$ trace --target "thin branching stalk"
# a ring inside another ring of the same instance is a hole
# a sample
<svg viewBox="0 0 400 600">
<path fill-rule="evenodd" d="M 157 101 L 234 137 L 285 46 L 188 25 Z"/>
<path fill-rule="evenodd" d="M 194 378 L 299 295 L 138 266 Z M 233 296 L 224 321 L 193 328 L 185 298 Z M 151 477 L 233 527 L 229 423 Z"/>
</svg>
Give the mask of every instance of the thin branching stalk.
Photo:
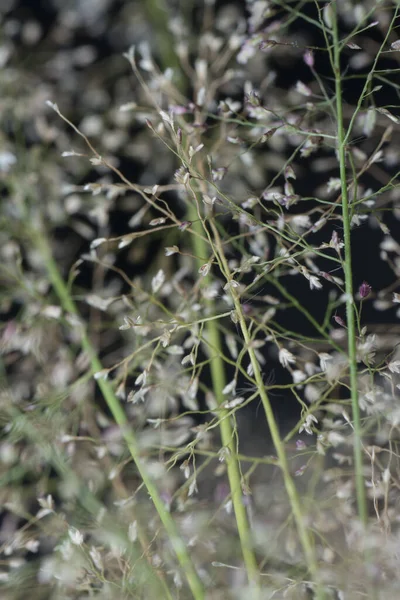
<svg viewBox="0 0 400 600">
<path fill-rule="evenodd" d="M 367 510 L 366 495 L 363 472 L 362 435 L 359 402 L 356 339 L 356 326 L 354 300 L 352 265 L 351 230 L 351 219 L 348 193 L 346 149 L 343 110 L 342 77 L 340 65 L 340 45 L 336 7 L 333 2 L 335 13 L 333 20 L 333 66 L 335 81 L 337 124 L 337 148 L 340 172 L 344 245 L 344 268 L 346 300 L 348 356 L 349 364 L 351 400 L 354 429 L 354 448 L 355 478 L 358 512 L 361 521 L 365 526 L 367 522 Z"/>
<path fill-rule="evenodd" d="M 52 466 L 59 476 L 69 483 L 70 487 L 76 490 L 76 498 L 84 509 L 92 515 L 106 514 L 106 508 L 76 473 L 62 453 L 54 451 L 54 447 L 46 443 L 41 434 L 35 426 L 29 416 L 19 411 L 15 406 L 11 411 L 13 422 L 18 424 L 20 428 L 35 447 L 39 449 L 45 463 Z M 138 562 L 139 568 L 145 572 L 148 577 L 149 585 L 151 585 L 153 593 L 162 593 L 167 600 L 174 600 L 164 575 L 152 566 L 148 552 L 148 542 L 146 539 L 146 544 L 135 550 L 135 558 Z M 105 517 L 101 524 L 106 527 L 117 532 L 120 527 L 114 522 L 112 515 L 109 518 Z M 104 574 L 97 573 L 100 579 Z"/>
<path fill-rule="evenodd" d="M 162 522 L 176 556 L 185 575 L 193 596 L 197 600 L 202 600 L 205 596 L 203 585 L 197 573 L 190 556 L 177 528 L 175 523 L 162 500 L 156 486 L 147 471 L 145 464 L 141 459 L 139 449 L 134 435 L 130 427 L 123 409 L 110 384 L 105 379 L 99 378 L 97 382 L 105 400 L 117 424 L 120 428 L 130 453 L 134 461 L 143 482 Z M 79 319 L 79 314 L 76 306 L 53 258 L 49 244 L 43 230 L 35 235 L 34 243 L 42 254 L 49 278 L 63 308 L 69 314 Z M 81 324 L 81 342 L 82 348 L 89 357 L 93 373 L 100 373 L 103 368 L 83 324 Z"/>
<path fill-rule="evenodd" d="M 219 424 L 222 445 L 229 451 L 226 457 L 227 470 L 231 496 L 241 547 L 244 562 L 249 582 L 253 585 L 258 586 L 259 570 L 252 545 L 252 539 L 248 517 L 243 501 L 243 496 L 241 476 L 235 445 L 235 438 L 231 421 L 223 411 Z M 217 321 L 210 319 L 205 325 L 206 334 L 211 347 L 216 350 L 216 354 L 210 362 L 210 367 L 213 391 L 218 406 L 222 405 L 225 400 L 222 392 L 226 384 L 225 371 L 222 355 L 222 341 Z M 165 27 L 161 26 L 160 12 L 166 11 L 166 5 L 161 2 L 155 13 L 149 10 L 149 16 L 163 46 L 168 52 L 160 54 L 164 68 L 175 66 L 177 61 L 173 45 L 173 39 L 166 31 Z M 207 256 L 209 250 L 201 221 L 199 221 L 195 204 L 189 203 L 187 214 L 187 219 L 193 222 L 192 228 L 192 244 L 198 268 L 203 264 L 199 257 Z M 178 69 L 178 76 L 177 87 L 183 90 L 186 86 L 182 79 L 180 69 Z M 212 300 L 207 301 L 212 315 Z"/>
<path fill-rule="evenodd" d="M 249 521 L 243 501 L 242 483 L 235 445 L 235 437 L 230 418 L 226 418 L 227 411 L 222 411 L 219 425 L 222 443 L 227 450 L 226 461 L 232 503 L 241 545 L 241 548 L 249 582 L 256 584 L 258 580 L 259 570 L 253 549 Z M 213 392 L 218 406 L 222 406 L 225 398 L 222 392 L 226 384 L 224 363 L 222 357 L 222 341 L 216 320 L 210 320 L 204 325 L 211 346 L 217 351 L 210 362 L 210 366 Z M 209 251 L 203 235 L 192 236 L 193 251 L 197 257 L 206 256 Z M 199 233 L 203 233 L 202 222 L 198 220 L 198 215 L 194 203 L 189 203 L 187 218 L 193 222 L 193 227 L 198 229 Z M 212 312 L 212 300 L 208 300 L 208 307 Z M 203 263 L 197 258 L 198 268 Z"/>
<path fill-rule="evenodd" d="M 236 313 L 252 366 L 260 397 L 262 401 L 270 433 L 278 458 L 290 504 L 309 571 L 315 582 L 318 583 L 318 568 L 313 540 L 306 526 L 300 499 L 290 472 L 288 461 L 283 443 L 280 436 L 277 423 L 275 419 L 269 398 L 264 385 L 261 369 L 253 347 L 252 347 L 250 334 L 239 298 L 235 288 L 231 286 L 231 291 Z M 228 264 L 222 248 L 222 242 L 217 229 L 211 219 L 210 224 L 213 233 L 215 246 L 227 281 L 231 282 L 232 278 Z M 317 586 L 318 598 L 323 598 L 323 591 Z"/>
</svg>

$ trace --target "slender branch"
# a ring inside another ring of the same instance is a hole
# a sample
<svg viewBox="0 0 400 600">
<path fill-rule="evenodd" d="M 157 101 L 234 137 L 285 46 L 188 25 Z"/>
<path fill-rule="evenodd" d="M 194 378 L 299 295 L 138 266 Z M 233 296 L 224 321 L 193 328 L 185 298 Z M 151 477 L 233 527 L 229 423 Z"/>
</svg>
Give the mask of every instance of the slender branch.
<svg viewBox="0 0 400 600">
<path fill-rule="evenodd" d="M 230 418 L 225 418 L 229 411 L 223 411 L 220 416 L 219 427 L 223 446 L 228 449 L 226 460 L 228 477 L 232 500 L 243 557 L 249 581 L 254 584 L 258 583 L 259 570 L 252 546 L 250 526 L 242 497 L 241 477 L 234 440 L 234 434 Z M 221 406 L 225 400 L 222 392 L 226 384 L 224 363 L 222 357 L 222 342 L 217 321 L 209 320 L 205 325 L 206 332 L 211 346 L 217 349 L 216 355 L 212 358 L 210 365 L 213 391 L 218 405 Z M 192 237 L 194 255 L 199 256 L 207 255 L 209 250 L 202 234 Z M 195 205 L 190 202 L 187 214 L 188 219 L 192 221 L 194 226 L 203 234 L 208 233 L 206 229 L 202 232 L 203 227 L 202 223 L 198 218 Z M 214 313 L 212 300 L 207 300 L 208 307 L 213 315 Z M 201 261 L 197 259 L 198 267 L 202 266 Z"/>
<path fill-rule="evenodd" d="M 232 297 L 234 302 L 235 309 L 251 363 L 259 394 L 261 398 L 272 439 L 283 475 L 285 485 L 301 543 L 310 573 L 317 584 L 318 580 L 318 567 L 312 537 L 306 526 L 299 496 L 290 472 L 289 466 L 284 446 L 280 436 L 278 427 L 267 392 L 266 392 L 260 367 L 256 354 L 251 345 L 251 338 L 244 314 L 241 305 L 240 300 L 234 288 L 231 288 Z M 228 263 L 222 249 L 222 242 L 217 229 L 211 220 L 210 224 L 213 232 L 214 239 L 223 268 L 224 274 L 228 282 L 232 279 Z M 322 598 L 322 590 L 318 587 L 317 591 L 318 598 Z"/>
<path fill-rule="evenodd" d="M 171 545 L 184 572 L 189 586 L 195 600 L 203 600 L 205 595 L 202 583 L 196 571 L 184 542 L 181 537 L 174 521 L 166 508 L 152 479 L 147 470 L 145 465 L 140 456 L 139 448 L 134 434 L 129 426 L 125 413 L 109 382 L 103 379 L 99 378 L 97 382 L 105 400 L 117 424 L 121 429 L 122 434 L 142 480 L 152 500 L 169 538 Z M 51 250 L 44 231 L 36 232 L 34 243 L 43 256 L 49 278 L 64 310 L 79 319 L 79 312 L 60 273 L 52 255 Z M 81 341 L 82 349 L 88 354 L 93 373 L 101 372 L 103 367 L 82 323 L 81 328 Z"/>
<path fill-rule="evenodd" d="M 338 153 L 341 184 L 341 197 L 344 243 L 344 267 L 346 302 L 348 350 L 351 398 L 354 427 L 354 448 L 355 476 L 358 512 L 361 521 L 365 526 L 367 522 L 367 511 L 366 494 L 363 473 L 362 438 L 358 390 L 358 380 L 354 299 L 352 264 L 351 231 L 351 222 L 346 169 L 346 135 L 344 126 L 342 84 L 340 64 L 340 47 L 337 14 L 333 20 L 334 60 L 332 67 L 334 71 L 336 98 Z M 336 14 L 336 3 L 332 3 Z"/>
</svg>

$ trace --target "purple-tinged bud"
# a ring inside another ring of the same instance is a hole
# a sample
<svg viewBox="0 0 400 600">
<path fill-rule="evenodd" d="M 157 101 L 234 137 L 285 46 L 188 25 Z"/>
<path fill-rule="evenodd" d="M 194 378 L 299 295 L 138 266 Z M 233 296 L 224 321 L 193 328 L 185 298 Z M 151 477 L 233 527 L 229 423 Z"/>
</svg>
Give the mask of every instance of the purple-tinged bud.
<svg viewBox="0 0 400 600">
<path fill-rule="evenodd" d="M 304 53 L 303 58 L 303 59 L 306 65 L 313 69 L 314 66 L 314 56 L 312 51 L 310 50 L 308 50 Z"/>
<path fill-rule="evenodd" d="M 306 445 L 304 441 L 299 439 L 297 440 L 296 441 L 296 449 L 298 450 L 302 450 L 306 448 Z"/>
<path fill-rule="evenodd" d="M 250 304 L 245 302 L 245 303 L 242 304 L 242 310 L 245 315 L 251 315 L 253 311 L 253 309 L 251 305 Z"/>
<path fill-rule="evenodd" d="M 335 322 L 339 325 L 343 327 L 346 327 L 346 325 L 344 321 L 340 316 L 336 315 L 334 317 Z"/>
<path fill-rule="evenodd" d="M 334 282 L 334 278 L 328 273 L 323 271 L 320 271 L 319 274 L 321 276 L 327 280 L 331 282 Z"/>
<path fill-rule="evenodd" d="M 266 41 L 262 41 L 259 45 L 259 49 L 262 50 L 267 50 L 274 47 L 278 44 L 278 42 L 274 40 L 264 40 Z"/>
<path fill-rule="evenodd" d="M 169 110 L 172 114 L 181 115 L 185 114 L 189 112 L 187 107 L 179 105 L 171 105 L 173 106 L 169 106 Z"/>
<path fill-rule="evenodd" d="M 178 227 L 180 231 L 184 231 L 193 224 L 192 223 L 191 221 L 182 221 Z"/>
<path fill-rule="evenodd" d="M 245 494 L 247 493 L 243 494 L 242 495 L 242 504 L 246 507 L 252 506 L 251 505 L 252 503 L 252 499 L 250 494 Z"/>
<path fill-rule="evenodd" d="M 307 465 L 304 465 L 295 471 L 295 476 L 298 477 L 303 475 L 307 467 Z"/>
<path fill-rule="evenodd" d="M 372 290 L 371 286 L 365 281 L 363 281 L 359 288 L 359 293 L 360 297 L 362 300 L 368 297 Z"/>
</svg>

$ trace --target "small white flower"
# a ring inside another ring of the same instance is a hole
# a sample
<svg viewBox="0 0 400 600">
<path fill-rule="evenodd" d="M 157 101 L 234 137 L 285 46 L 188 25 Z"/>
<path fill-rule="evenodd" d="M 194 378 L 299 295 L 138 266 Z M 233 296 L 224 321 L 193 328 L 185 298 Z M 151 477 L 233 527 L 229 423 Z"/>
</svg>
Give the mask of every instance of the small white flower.
<svg viewBox="0 0 400 600">
<path fill-rule="evenodd" d="M 136 521 L 131 522 L 128 529 L 128 537 L 131 542 L 135 542 L 137 538 L 137 521 L 135 520 Z"/>
<path fill-rule="evenodd" d="M 146 386 L 148 387 L 142 387 L 136 392 L 132 390 L 128 395 L 127 398 L 127 402 L 132 402 L 130 403 L 134 404 L 145 401 L 145 397 L 149 390 L 151 386 Z"/>
<path fill-rule="evenodd" d="M 168 124 L 172 127 L 174 125 L 172 117 L 167 113 L 166 112 L 161 110 L 159 113 L 164 122 Z"/>
<path fill-rule="evenodd" d="M 309 228 L 311 225 L 311 221 L 309 216 L 307 215 L 296 215 L 291 219 L 291 223 L 295 231 L 300 231 L 300 230 Z"/>
<path fill-rule="evenodd" d="M 188 364 L 191 364 L 193 367 L 195 364 L 195 358 L 193 352 L 192 352 L 188 355 L 184 356 L 184 357 L 181 361 L 181 365 L 184 366 Z"/>
<path fill-rule="evenodd" d="M 393 373 L 400 373 L 400 360 L 396 360 L 389 363 L 388 366 L 389 370 Z"/>
<path fill-rule="evenodd" d="M 61 307 L 53 305 L 48 305 L 50 306 L 45 307 L 41 312 L 42 315 L 48 318 L 58 319 L 61 315 L 62 311 Z"/>
<path fill-rule="evenodd" d="M 228 515 L 232 514 L 233 506 L 232 500 L 227 500 L 229 501 L 225 502 L 224 507 L 225 510 Z"/>
<path fill-rule="evenodd" d="M 175 571 L 173 576 L 173 580 L 174 584 L 177 589 L 181 589 L 183 585 L 182 579 L 180 573 L 177 572 L 179 571 Z"/>
<path fill-rule="evenodd" d="M 38 498 L 38 502 L 41 507 L 36 516 L 39 519 L 44 517 L 45 516 L 54 512 L 54 502 L 51 494 L 47 494 L 46 498 Z"/>
<path fill-rule="evenodd" d="M 94 374 L 94 379 L 99 380 L 99 379 L 103 380 L 107 380 L 109 372 L 109 370 L 107 369 L 102 369 L 102 370 L 95 373 Z"/>
<path fill-rule="evenodd" d="M 230 289 L 238 288 L 240 284 L 236 281 L 232 279 L 224 285 L 223 289 L 225 290 L 223 291 L 227 291 Z"/>
<path fill-rule="evenodd" d="M 306 374 L 302 371 L 298 369 L 292 372 L 292 377 L 295 384 L 301 383 L 303 381 L 307 378 Z"/>
<path fill-rule="evenodd" d="M 232 393 L 234 394 L 236 389 L 236 383 L 237 383 L 236 379 L 232 379 L 231 382 L 226 385 L 222 391 L 222 394 L 225 395 Z"/>
<path fill-rule="evenodd" d="M 330 431 L 327 436 L 327 441 L 335 447 L 341 444 L 345 441 L 345 437 L 339 433 L 335 431 Z"/>
<path fill-rule="evenodd" d="M 96 238 L 96 239 L 92 241 L 90 245 L 90 249 L 94 249 L 98 247 L 100 245 L 108 241 L 107 240 L 106 238 Z"/>
<path fill-rule="evenodd" d="M 189 479 L 190 475 L 190 467 L 187 461 L 184 461 L 180 467 L 180 470 L 183 471 L 183 472 L 185 479 Z"/>
<path fill-rule="evenodd" d="M 149 224 L 151 226 L 157 226 L 162 224 L 166 222 L 166 217 L 161 217 L 153 219 L 152 219 Z"/>
<path fill-rule="evenodd" d="M 284 368 L 288 368 L 290 362 L 291 363 L 295 363 L 295 358 L 293 354 L 285 348 L 281 348 L 279 351 L 279 361 Z"/>
<path fill-rule="evenodd" d="M 191 399 L 195 399 L 197 395 L 198 390 L 198 386 L 199 382 L 198 377 L 195 377 L 189 387 L 187 391 L 187 397 Z"/>
<path fill-rule="evenodd" d="M 228 459 L 230 455 L 230 449 L 225 446 L 221 448 L 218 453 L 218 458 L 219 462 L 224 463 Z"/>
<path fill-rule="evenodd" d="M 160 337 L 160 341 L 163 347 L 165 348 L 169 345 L 171 337 L 171 336 L 170 332 L 166 329 L 164 329 L 163 333 Z"/>
<path fill-rule="evenodd" d="M 206 90 L 204 86 L 202 86 L 199 90 L 197 94 L 196 100 L 196 104 L 201 107 L 202 105 L 203 107 L 206 97 Z"/>
<path fill-rule="evenodd" d="M 178 246 L 175 245 L 170 247 L 165 247 L 165 256 L 170 256 L 178 252 L 179 252 L 179 250 Z"/>
<path fill-rule="evenodd" d="M 132 243 L 133 239 L 130 235 L 126 236 L 123 236 L 119 242 L 118 245 L 118 249 L 122 249 Z"/>
<path fill-rule="evenodd" d="M 333 9 L 329 2 L 324 7 L 322 13 L 324 22 L 327 27 L 331 29 L 333 27 L 334 15 Z"/>
<path fill-rule="evenodd" d="M 310 289 L 320 289 L 323 287 L 321 282 L 320 282 L 319 278 L 313 275 L 310 275 L 309 277 Z"/>
<path fill-rule="evenodd" d="M 312 435 L 313 433 L 311 429 L 313 422 L 318 423 L 317 419 L 313 414 L 309 414 L 302 425 L 299 430 L 299 434 L 300 433 L 304 430 L 307 434 Z"/>
<path fill-rule="evenodd" d="M 176 344 L 171 346 L 167 349 L 168 354 L 178 356 L 180 356 L 184 354 L 184 351 L 182 347 Z"/>
<path fill-rule="evenodd" d="M 332 360 L 332 356 L 327 353 L 319 353 L 318 356 L 319 358 L 321 371 L 326 371 L 327 367 L 327 361 Z"/>
<path fill-rule="evenodd" d="M 131 102 L 123 104 L 119 107 L 119 111 L 124 112 L 126 112 L 134 110 L 137 108 L 137 103 L 135 102 Z"/>
<path fill-rule="evenodd" d="M 201 266 L 198 271 L 203 277 L 206 277 L 210 271 L 211 265 L 210 263 L 206 263 Z"/>
<path fill-rule="evenodd" d="M 204 204 L 205 204 L 209 206 L 213 206 L 217 200 L 217 199 L 215 196 L 211 198 L 209 195 L 205 194 L 204 193 L 202 197 Z"/>
<path fill-rule="evenodd" d="M 376 336 L 373 334 L 369 334 L 363 342 L 359 342 L 357 345 L 357 359 L 362 361 L 365 363 L 373 363 L 375 357 L 376 351 L 376 347 L 375 340 Z"/>
<path fill-rule="evenodd" d="M 25 545 L 25 547 L 29 552 L 33 553 L 37 553 L 38 551 L 40 542 L 37 540 L 35 540 L 31 539 L 33 540 L 28 540 Z"/>
<path fill-rule="evenodd" d="M 77 529 L 72 527 L 68 531 L 71 542 L 75 545 L 80 546 L 83 544 L 84 538 L 82 533 Z"/>
<path fill-rule="evenodd" d="M 225 340 L 230 353 L 233 358 L 236 359 L 238 355 L 238 351 L 237 344 L 236 340 L 233 335 L 229 334 L 228 333 Z"/>
<path fill-rule="evenodd" d="M 165 274 L 163 270 L 159 268 L 159 270 L 155 276 L 153 277 L 151 285 L 153 293 L 157 293 L 162 286 L 165 280 Z"/>
<path fill-rule="evenodd" d="M 315 222 L 312 227 L 312 232 L 316 232 L 318 231 L 326 224 L 327 220 L 325 217 L 322 217 Z"/>
<path fill-rule="evenodd" d="M 224 408 L 229 409 L 234 408 L 240 405 L 244 402 L 245 398 L 241 397 L 236 397 L 229 401 L 224 404 Z"/>
<path fill-rule="evenodd" d="M 318 387 L 312 384 L 308 384 L 307 386 L 306 384 L 304 391 L 305 399 L 310 403 L 314 403 L 318 401 L 321 395 L 319 390 Z"/>
<path fill-rule="evenodd" d="M 17 161 L 17 159 L 15 155 L 8 151 L 2 151 L 4 152 L 0 152 L 0 172 L 5 173 L 9 172 L 11 168 Z"/>
<path fill-rule="evenodd" d="M 57 104 L 52 102 L 49 99 L 48 101 L 47 99 L 46 104 L 56 112 L 59 114 L 60 114 L 59 108 Z"/>
<path fill-rule="evenodd" d="M 327 185 L 327 189 L 328 193 L 332 192 L 333 191 L 335 192 L 340 190 L 341 188 L 341 182 L 340 178 L 335 178 L 331 177 L 328 181 Z"/>
<path fill-rule="evenodd" d="M 398 252 L 399 248 L 399 244 L 390 236 L 389 235 L 384 237 L 384 238 L 380 244 L 380 249 L 389 252 Z"/>
<path fill-rule="evenodd" d="M 390 480 L 391 475 L 390 472 L 389 468 L 385 468 L 382 474 L 382 479 L 383 483 L 388 484 Z"/>
<path fill-rule="evenodd" d="M 204 147 L 204 144 L 200 144 L 194 148 L 191 145 L 189 148 L 189 155 L 191 161 L 192 157 Z"/>
<path fill-rule="evenodd" d="M 312 92 L 310 88 L 302 82 L 301 81 L 297 81 L 295 90 L 302 95 L 307 96 L 311 96 L 312 94 Z"/>
<path fill-rule="evenodd" d="M 148 371 L 146 369 L 136 378 L 135 383 L 135 385 L 140 385 L 144 386 L 146 384 Z"/>
<path fill-rule="evenodd" d="M 196 479 L 193 479 L 189 486 L 188 495 L 190 497 L 194 494 L 198 492 L 197 482 Z"/>
<path fill-rule="evenodd" d="M 89 554 L 94 564 L 98 570 L 102 570 L 104 568 L 103 565 L 101 555 L 97 548 L 96 549 L 93 545 L 90 550 Z"/>
</svg>

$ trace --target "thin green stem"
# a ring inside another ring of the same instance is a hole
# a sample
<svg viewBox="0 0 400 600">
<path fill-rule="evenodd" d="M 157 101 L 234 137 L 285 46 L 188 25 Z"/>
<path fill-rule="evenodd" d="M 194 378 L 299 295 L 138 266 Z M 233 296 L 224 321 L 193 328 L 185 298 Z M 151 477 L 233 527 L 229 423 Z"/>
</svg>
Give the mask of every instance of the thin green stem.
<svg viewBox="0 0 400 600">
<path fill-rule="evenodd" d="M 351 229 L 351 222 L 346 167 L 346 135 L 344 126 L 342 86 L 340 63 L 340 46 L 337 17 L 335 13 L 333 28 L 334 47 L 333 66 L 335 81 L 337 124 L 338 153 L 341 183 L 343 231 L 344 239 L 344 267 L 346 302 L 348 353 L 349 365 L 351 398 L 354 429 L 354 449 L 355 477 L 358 513 L 361 521 L 365 526 L 367 523 L 367 509 L 366 494 L 363 473 L 362 438 L 358 390 L 357 354 L 356 345 L 356 333 L 352 266 Z M 337 5 L 333 2 L 335 12 Z"/>
<path fill-rule="evenodd" d="M 104 512 L 105 516 L 102 523 L 105 528 L 111 528 L 115 533 L 119 529 L 112 516 L 108 516 L 105 507 L 83 481 L 78 478 L 76 473 L 70 466 L 62 453 L 55 450 L 53 446 L 47 442 L 28 415 L 21 412 L 15 407 L 12 407 L 10 414 L 13 423 L 18 423 L 18 427 L 36 447 L 39 451 L 45 463 L 52 466 L 54 469 L 64 480 L 69 482 L 69 486 L 76 491 L 76 498 L 83 508 L 90 514 L 96 516 Z M 147 579 L 154 594 L 163 594 L 163 598 L 167 600 L 173 600 L 173 597 L 168 587 L 167 581 L 153 568 L 148 560 L 146 560 L 142 549 L 136 548 L 132 547 L 134 560 L 138 562 L 138 567 L 148 575 Z M 3 478 L 0 485 L 4 485 L 10 481 Z"/>
<path fill-rule="evenodd" d="M 204 600 L 205 594 L 202 583 L 196 571 L 189 554 L 174 521 L 165 506 L 153 481 L 146 468 L 145 464 L 142 460 L 136 439 L 129 425 L 124 411 L 110 384 L 106 380 L 99 378 L 97 382 L 105 400 L 116 422 L 120 428 L 130 453 L 142 480 L 152 500 L 169 538 L 170 542 L 185 575 L 193 596 L 197 600 Z M 54 260 L 44 231 L 39 231 L 35 236 L 34 243 L 42 254 L 50 280 L 64 310 L 79 319 L 79 312 L 73 300 Z M 81 324 L 81 348 L 88 354 L 93 373 L 97 373 L 103 370 L 102 365 L 91 342 L 83 324 Z"/>
<path fill-rule="evenodd" d="M 231 288 L 232 297 L 247 351 L 249 356 L 258 390 L 264 409 L 271 436 L 278 458 L 290 504 L 303 550 L 310 573 L 317 585 L 317 598 L 323 598 L 323 593 L 318 583 L 318 566 L 312 537 L 305 523 L 300 499 L 290 472 L 289 465 L 284 446 L 280 436 L 279 430 L 263 380 L 261 369 L 255 351 L 251 344 L 252 340 L 239 298 L 234 288 Z M 228 263 L 224 254 L 219 233 L 212 220 L 211 225 L 218 254 L 222 264 L 224 274 L 228 282 L 232 279 Z"/>
<path fill-rule="evenodd" d="M 238 462 L 234 439 L 234 434 L 230 418 L 225 418 L 229 411 L 223 411 L 219 423 L 222 445 L 229 450 L 226 459 L 228 477 L 231 493 L 231 498 L 234 510 L 243 557 L 249 582 L 257 585 L 259 574 L 258 564 L 252 548 L 251 531 L 245 507 L 242 498 L 241 475 Z M 222 406 L 225 398 L 222 392 L 226 384 L 224 363 L 222 356 L 222 341 L 217 321 L 211 319 L 205 324 L 205 328 L 210 346 L 218 350 L 210 362 L 212 388 L 218 405 Z M 194 253 L 197 257 L 206 255 L 210 252 L 203 235 L 192 236 Z M 202 234 L 204 233 L 202 223 L 198 218 L 196 206 L 190 202 L 187 214 L 188 219 L 193 222 L 193 228 L 197 228 Z M 208 300 L 209 309 L 213 311 L 212 300 Z M 201 266 L 201 261 L 197 259 L 198 268 Z"/>
</svg>

